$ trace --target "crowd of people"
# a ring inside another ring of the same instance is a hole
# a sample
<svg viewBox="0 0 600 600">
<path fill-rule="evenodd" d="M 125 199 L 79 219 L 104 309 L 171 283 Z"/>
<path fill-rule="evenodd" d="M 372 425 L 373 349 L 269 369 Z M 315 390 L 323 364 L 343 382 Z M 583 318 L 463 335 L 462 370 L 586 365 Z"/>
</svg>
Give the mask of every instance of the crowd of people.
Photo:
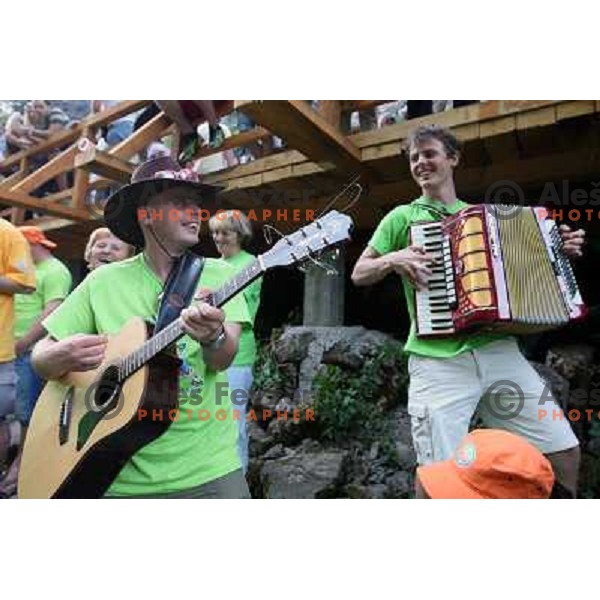
<svg viewBox="0 0 600 600">
<path fill-rule="evenodd" d="M 410 245 L 408 233 L 411 223 L 440 220 L 469 206 L 458 198 L 453 175 L 460 162 L 460 147 L 453 133 L 438 126 L 422 126 L 413 131 L 406 142 L 411 174 L 421 190 L 420 198 L 392 210 L 379 224 L 351 274 L 354 285 L 372 285 L 393 272 L 401 276 L 412 325 L 405 349 L 409 356 L 409 411 L 417 460 L 416 491 L 417 498 L 528 498 L 575 497 L 579 464 L 579 444 L 567 420 L 538 420 L 535 411 L 544 384 L 520 352 L 513 337 L 472 333 L 443 338 L 421 338 L 414 333 L 414 289 L 423 287 L 431 275 L 432 257 L 423 248 Z M 15 493 L 23 438 L 44 381 L 60 379 L 67 373 L 97 369 L 104 361 L 108 336 L 119 332 L 133 315 L 156 321 L 167 280 L 180 261 L 198 242 L 201 228 L 197 206 L 214 211 L 218 189 L 200 182 L 198 173 L 167 156 L 155 156 L 139 165 L 128 184 L 111 195 L 105 207 L 105 227 L 92 232 L 84 253 L 90 274 L 70 293 L 71 278 L 67 268 L 52 255 L 56 245 L 37 227 L 16 228 L 0 220 L 0 317 L 3 325 L 0 346 L 0 462 L 5 469 L 0 488 L 5 497 Z M 260 278 L 220 308 L 207 302 L 206 290 L 216 290 L 256 259 L 245 249 L 252 236 L 250 222 L 236 210 L 213 216 L 208 225 L 219 259 L 206 259 L 194 293 L 194 302 L 180 313 L 185 336 L 175 345 L 180 362 L 177 393 L 180 410 L 192 407 L 199 391 L 208 419 L 176 420 L 158 437 L 133 454 L 107 490 L 107 498 L 250 498 L 245 476 L 248 464 L 248 440 L 245 413 L 257 351 L 253 330 L 261 293 Z M 508 419 L 498 419 L 490 403 L 503 400 L 482 395 L 490 382 L 503 379 L 515 380 L 525 394 L 525 408 Z M 565 254 L 574 258 L 582 255 L 584 232 L 561 228 Z M 245 403 L 220 403 L 217 389 L 225 382 L 230 392 L 245 392 Z M 487 429 L 468 432 L 474 413 L 478 413 Z M 226 418 L 215 417 L 220 409 Z"/>
<path fill-rule="evenodd" d="M 16 110 L 11 113 L 6 122 L 4 130 L 5 146 L 6 155 L 8 156 L 33 147 L 38 143 L 46 139 L 52 135 L 70 126 L 75 124 L 60 107 L 51 107 L 46 100 L 34 100 L 27 102 L 22 112 Z"/>
</svg>

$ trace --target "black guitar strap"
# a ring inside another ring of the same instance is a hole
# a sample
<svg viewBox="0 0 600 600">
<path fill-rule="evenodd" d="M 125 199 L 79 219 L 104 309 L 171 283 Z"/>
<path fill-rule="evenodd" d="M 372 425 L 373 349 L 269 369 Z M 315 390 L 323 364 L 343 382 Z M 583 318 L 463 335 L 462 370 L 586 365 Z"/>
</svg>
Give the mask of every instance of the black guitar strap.
<svg viewBox="0 0 600 600">
<path fill-rule="evenodd" d="M 183 309 L 191 303 L 205 263 L 205 259 L 191 252 L 187 252 L 179 258 L 172 269 L 163 289 L 161 302 L 154 330 L 155 334 L 177 319 Z"/>
</svg>

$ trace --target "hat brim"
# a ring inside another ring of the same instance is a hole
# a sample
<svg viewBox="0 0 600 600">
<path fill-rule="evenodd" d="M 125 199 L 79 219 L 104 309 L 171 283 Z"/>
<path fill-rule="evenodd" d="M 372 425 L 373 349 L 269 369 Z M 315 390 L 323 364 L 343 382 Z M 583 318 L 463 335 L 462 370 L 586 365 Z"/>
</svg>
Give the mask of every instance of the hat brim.
<svg viewBox="0 0 600 600">
<path fill-rule="evenodd" d="M 486 499 L 487 497 L 478 492 L 464 482 L 459 476 L 455 468 L 454 460 L 449 460 L 435 463 L 417 468 L 417 474 L 422 486 L 430 497 L 434 499 Z"/>
<path fill-rule="evenodd" d="M 111 232 L 122 240 L 133 246 L 144 247 L 144 240 L 138 219 L 138 207 L 142 206 L 155 196 L 165 191 L 173 189 L 184 189 L 190 193 L 189 198 L 211 212 L 216 208 L 216 195 L 222 189 L 221 187 L 184 180 L 168 179 L 164 178 L 140 181 L 123 186 L 107 200 L 104 210 L 104 221 Z"/>
</svg>

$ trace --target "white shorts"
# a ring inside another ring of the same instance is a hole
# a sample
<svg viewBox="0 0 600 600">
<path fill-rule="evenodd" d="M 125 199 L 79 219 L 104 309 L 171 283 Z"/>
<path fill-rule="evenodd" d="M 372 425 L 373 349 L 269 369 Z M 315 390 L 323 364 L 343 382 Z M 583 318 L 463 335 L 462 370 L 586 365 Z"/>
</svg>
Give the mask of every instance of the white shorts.
<svg viewBox="0 0 600 600">
<path fill-rule="evenodd" d="M 552 397 L 549 389 L 521 353 L 514 338 L 507 338 L 451 358 L 432 358 L 410 355 L 408 366 L 410 377 L 408 411 L 411 416 L 412 435 L 418 461 L 421 465 L 449 459 L 468 430 L 472 418 L 476 410 L 486 427 L 507 430 L 522 436 L 545 454 L 566 450 L 578 446 L 578 440 L 573 433 L 566 417 L 558 418 L 556 414 L 561 412 Z"/>
</svg>

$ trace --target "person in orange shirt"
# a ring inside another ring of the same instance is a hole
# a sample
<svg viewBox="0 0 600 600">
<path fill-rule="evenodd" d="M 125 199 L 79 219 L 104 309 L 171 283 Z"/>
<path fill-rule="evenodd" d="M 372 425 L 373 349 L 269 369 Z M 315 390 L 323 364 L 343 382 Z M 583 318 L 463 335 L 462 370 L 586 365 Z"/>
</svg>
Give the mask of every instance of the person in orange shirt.
<svg viewBox="0 0 600 600">
<path fill-rule="evenodd" d="M 20 429 L 17 421 L 7 422 L 6 417 L 14 412 L 16 399 L 17 379 L 15 366 L 14 311 L 14 294 L 31 294 L 35 289 L 35 273 L 28 243 L 22 234 L 10 223 L 0 217 L 0 467 L 7 461 L 10 447 L 18 444 L 20 437 Z"/>
<path fill-rule="evenodd" d="M 522 437 L 504 430 L 480 429 L 471 432 L 465 437 L 451 459 L 418 467 L 416 479 L 416 499 L 549 499 L 554 492 L 555 480 L 551 464 L 541 452 Z"/>
</svg>

